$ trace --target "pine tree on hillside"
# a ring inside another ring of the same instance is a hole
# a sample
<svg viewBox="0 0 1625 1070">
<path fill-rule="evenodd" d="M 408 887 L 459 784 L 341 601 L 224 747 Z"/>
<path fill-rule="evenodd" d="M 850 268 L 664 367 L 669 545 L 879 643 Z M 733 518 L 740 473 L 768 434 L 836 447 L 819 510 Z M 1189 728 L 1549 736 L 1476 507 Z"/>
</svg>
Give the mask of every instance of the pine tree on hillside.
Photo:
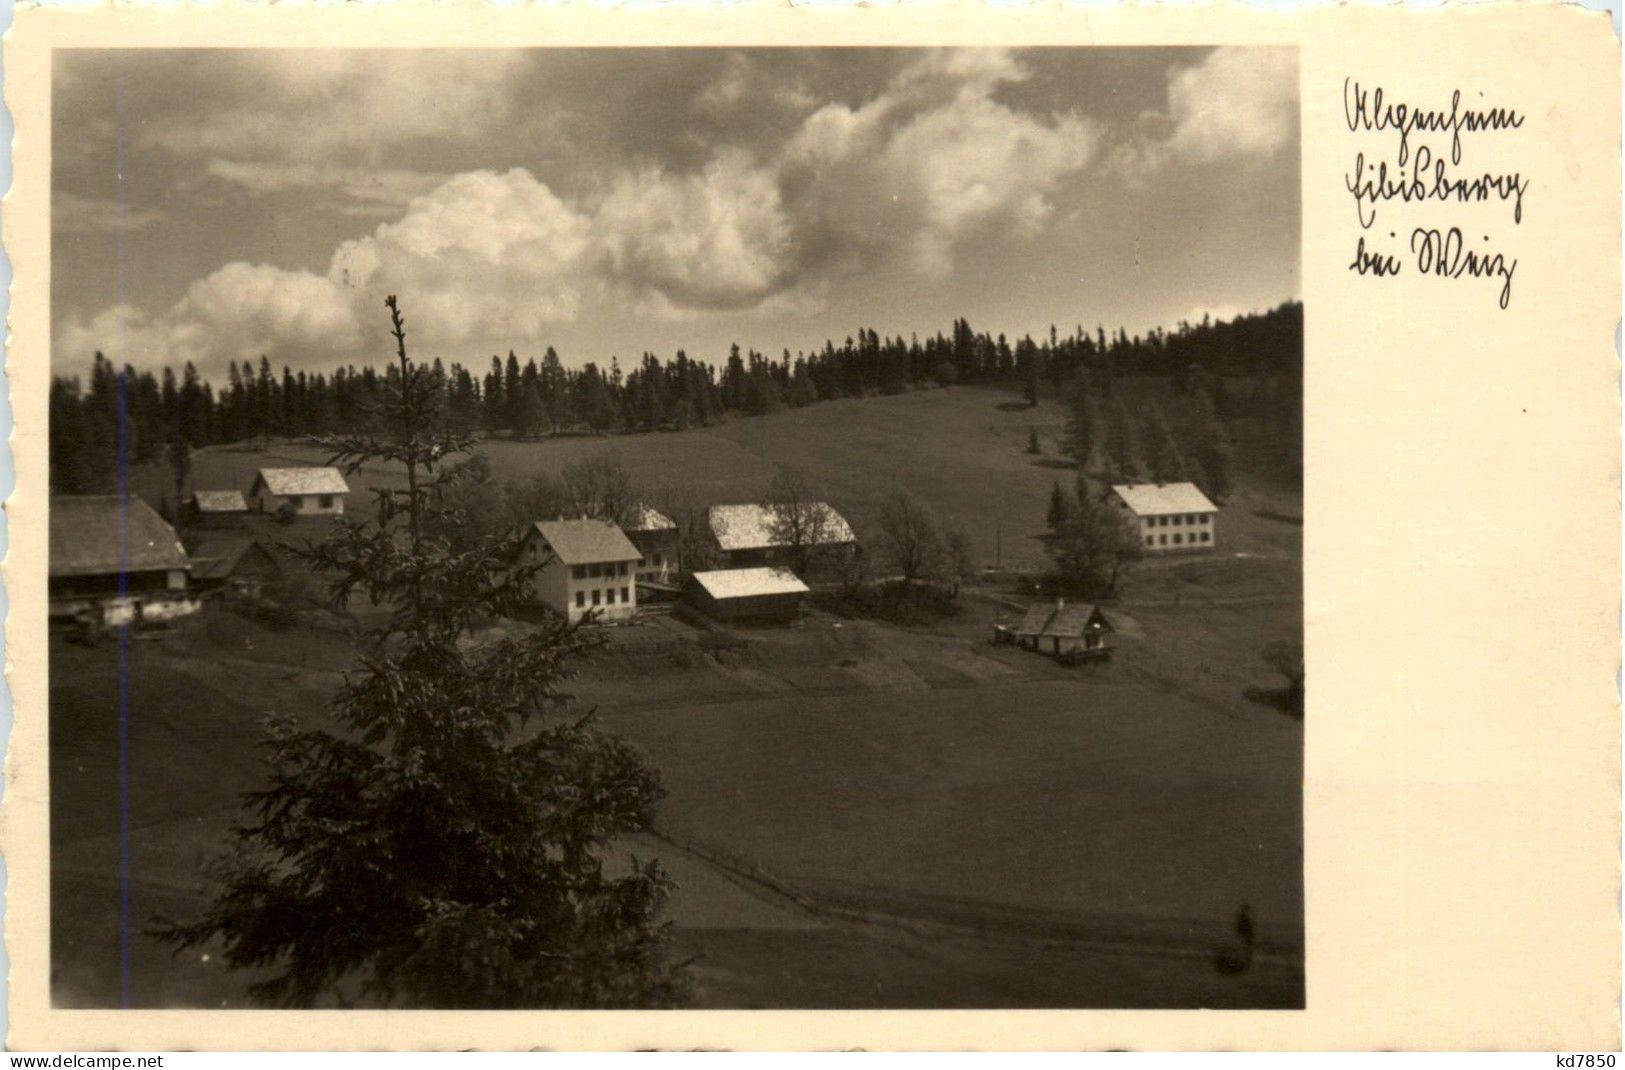
<svg viewBox="0 0 1625 1070">
<path fill-rule="evenodd" d="M 1018 345 L 1018 353 L 1022 354 L 1020 360 L 1023 369 L 1024 387 L 1024 396 L 1029 406 L 1037 407 L 1039 399 L 1040 380 L 1042 375 L 1042 361 L 1040 352 L 1030 337 L 1025 337 Z"/>
<path fill-rule="evenodd" d="M 1093 450 L 1093 430 L 1090 393 L 1086 376 L 1080 373 L 1074 380 L 1067 397 L 1067 421 L 1063 449 L 1065 453 L 1081 471 L 1087 467 Z"/>
<path fill-rule="evenodd" d="M 272 376 L 271 366 L 267 355 L 261 354 L 255 396 L 255 414 L 256 426 L 261 442 L 261 449 L 268 449 L 277 407 L 277 400 L 275 396 L 275 381 Z"/>
<path fill-rule="evenodd" d="M 468 645 L 469 631 L 486 615 L 511 613 L 525 602 L 540 561 L 520 559 L 517 538 L 496 535 L 458 552 L 428 531 L 459 519 L 438 502 L 445 458 L 473 447 L 472 438 L 444 428 L 427 375 L 406 356 L 404 327 L 394 297 L 388 298 L 399 367 L 382 391 L 376 433 L 356 433 L 328 441 L 335 461 L 350 470 L 383 460 L 405 468 L 406 487 L 375 489 L 375 521 L 338 520 L 326 540 L 300 553 L 327 576 L 336 606 L 358 595 L 394 609 L 332 701 L 339 732 L 278 719 L 272 728 L 270 786 L 249 796 L 232 854 L 219 863 L 220 892 L 202 917 L 186 924 L 158 923 L 152 932 L 182 949 L 220 940 L 227 966 L 270 971 L 249 990 L 258 1001 L 304 1007 L 323 1000 L 424 1008 L 661 1007 L 682 1000 L 684 975 L 665 964 L 664 928 L 654 920 L 673 884 L 655 861 L 605 867 L 612 841 L 645 829 L 661 791 L 657 776 L 630 747 L 562 709 L 572 662 L 592 643 L 592 632 L 552 618 L 527 636 Z"/>
<path fill-rule="evenodd" d="M 1120 400 L 1113 399 L 1105 405 L 1107 426 L 1105 444 L 1109 481 L 1134 482 L 1137 478 L 1138 472 L 1134 460 L 1134 454 L 1127 415 Z"/>
<path fill-rule="evenodd" d="M 1176 482 L 1184 478 L 1183 466 L 1176 447 L 1163 421 L 1154 412 L 1143 416 L 1140 426 L 1142 454 L 1149 478 L 1158 483 Z"/>
<path fill-rule="evenodd" d="M 1066 523 L 1072 512 L 1069 501 L 1059 482 L 1055 481 L 1052 486 L 1052 491 L 1046 516 L 1046 524 L 1052 533 L 1059 531 Z"/>
</svg>

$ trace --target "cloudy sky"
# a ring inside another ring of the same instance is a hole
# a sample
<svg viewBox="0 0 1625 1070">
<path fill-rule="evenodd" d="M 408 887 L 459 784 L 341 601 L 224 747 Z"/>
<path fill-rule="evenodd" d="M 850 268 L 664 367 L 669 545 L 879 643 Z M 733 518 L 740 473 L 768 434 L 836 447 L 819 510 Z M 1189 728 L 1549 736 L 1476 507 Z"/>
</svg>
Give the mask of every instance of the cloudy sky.
<svg viewBox="0 0 1625 1070">
<path fill-rule="evenodd" d="M 215 377 L 230 358 L 316 368 L 389 357 L 383 294 L 400 294 L 417 354 L 484 366 L 491 354 L 556 347 L 568 365 L 676 350 L 716 361 L 732 341 L 777 355 L 871 327 L 886 335 L 946 331 L 955 316 L 1012 336 L 1098 322 L 1139 330 L 1191 316 L 1265 308 L 1299 294 L 1297 65 L 1294 51 L 1261 49 L 969 49 L 597 49 L 591 50 L 234 50 L 57 52 L 54 89 L 53 308 L 57 370 L 79 372 L 96 349 L 140 367 L 191 360 Z"/>
</svg>

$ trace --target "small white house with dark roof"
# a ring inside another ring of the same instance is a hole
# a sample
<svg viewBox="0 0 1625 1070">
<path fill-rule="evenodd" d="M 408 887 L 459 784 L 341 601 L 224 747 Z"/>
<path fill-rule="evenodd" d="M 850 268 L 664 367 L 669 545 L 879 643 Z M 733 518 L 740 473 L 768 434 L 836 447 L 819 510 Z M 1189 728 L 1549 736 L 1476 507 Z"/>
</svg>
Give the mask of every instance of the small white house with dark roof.
<svg viewBox="0 0 1625 1070">
<path fill-rule="evenodd" d="M 616 524 L 598 519 L 564 519 L 535 522 L 526 534 L 521 549 L 521 562 L 526 564 L 545 563 L 534 579 L 534 590 L 539 599 L 574 622 L 595 610 L 600 620 L 626 619 L 636 614 L 636 568 L 641 553 Z"/>
<path fill-rule="evenodd" d="M 1163 484 L 1151 483 L 1112 485 L 1119 508 L 1125 509 L 1135 517 L 1142 548 L 1147 553 L 1165 553 L 1213 549 L 1216 541 L 1216 507 L 1199 488 L 1189 482 Z"/>
<path fill-rule="evenodd" d="M 297 516 L 342 515 L 349 488 L 341 472 L 336 467 L 297 467 L 293 468 L 260 468 L 249 493 L 254 509 L 259 512 L 274 513 L 285 504 L 291 505 Z"/>
</svg>

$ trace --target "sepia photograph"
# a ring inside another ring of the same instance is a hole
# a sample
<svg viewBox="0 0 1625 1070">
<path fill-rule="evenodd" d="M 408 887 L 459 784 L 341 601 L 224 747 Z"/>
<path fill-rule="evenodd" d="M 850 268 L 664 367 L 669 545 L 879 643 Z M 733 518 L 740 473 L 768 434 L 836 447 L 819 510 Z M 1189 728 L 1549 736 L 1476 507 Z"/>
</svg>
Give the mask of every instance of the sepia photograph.
<svg viewBox="0 0 1625 1070">
<path fill-rule="evenodd" d="M 57 48 L 50 66 L 49 710 L 49 997 L 54 1008 L 593 1009 L 1304 1008 L 1304 329 L 1298 49 L 1234 47 Z"/>
</svg>

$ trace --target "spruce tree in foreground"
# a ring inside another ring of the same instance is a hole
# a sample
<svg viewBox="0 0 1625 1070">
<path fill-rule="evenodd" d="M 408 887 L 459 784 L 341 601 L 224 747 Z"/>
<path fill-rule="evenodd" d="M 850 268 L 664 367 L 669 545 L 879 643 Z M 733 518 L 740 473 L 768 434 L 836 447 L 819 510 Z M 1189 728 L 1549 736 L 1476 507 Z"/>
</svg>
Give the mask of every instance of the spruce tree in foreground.
<svg viewBox="0 0 1625 1070">
<path fill-rule="evenodd" d="M 507 613 L 525 601 L 537 564 L 514 569 L 517 545 L 507 534 L 455 551 L 429 531 L 457 521 L 435 495 L 442 460 L 471 446 L 469 439 L 444 427 L 432 378 L 406 357 L 403 320 L 389 297 L 400 377 L 391 381 L 374 430 L 329 441 L 334 460 L 353 472 L 365 463 L 395 462 L 406 470 L 405 488 L 375 490 L 376 522 L 339 521 L 325 541 L 300 552 L 329 579 L 335 605 L 361 594 L 394 610 L 335 698 L 332 713 L 342 732 L 298 726 L 286 717 L 271 727 L 271 786 L 248 796 L 244 819 L 232 830 L 236 850 L 217 867 L 222 889 L 202 918 L 153 930 L 180 950 L 219 939 L 228 966 L 272 969 L 273 974 L 249 989 L 257 1000 L 286 1007 L 325 1002 L 444 1008 L 663 1007 L 680 1003 L 685 986 L 682 971 L 665 965 L 665 929 L 654 920 L 673 885 L 656 862 L 611 864 L 605 857 L 613 839 L 645 829 L 661 790 L 656 775 L 629 746 L 598 731 L 591 718 L 562 714 L 570 663 L 593 641 L 593 633 L 552 620 L 530 635 L 471 647 L 461 642 L 479 616 Z"/>
</svg>

